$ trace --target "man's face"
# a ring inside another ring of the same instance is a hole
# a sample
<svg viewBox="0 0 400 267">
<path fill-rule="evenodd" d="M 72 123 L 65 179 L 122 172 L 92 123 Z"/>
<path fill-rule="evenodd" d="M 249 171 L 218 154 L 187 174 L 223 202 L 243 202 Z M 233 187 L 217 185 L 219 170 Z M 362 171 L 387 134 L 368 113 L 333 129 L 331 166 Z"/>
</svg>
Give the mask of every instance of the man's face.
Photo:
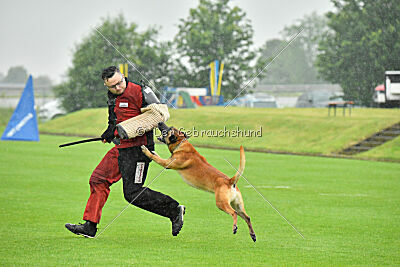
<svg viewBox="0 0 400 267">
<path fill-rule="evenodd" d="M 116 72 L 112 77 L 105 80 L 104 79 L 104 83 L 108 88 L 111 93 L 118 95 L 120 95 L 125 91 L 126 87 L 126 82 L 123 74 Z"/>
</svg>

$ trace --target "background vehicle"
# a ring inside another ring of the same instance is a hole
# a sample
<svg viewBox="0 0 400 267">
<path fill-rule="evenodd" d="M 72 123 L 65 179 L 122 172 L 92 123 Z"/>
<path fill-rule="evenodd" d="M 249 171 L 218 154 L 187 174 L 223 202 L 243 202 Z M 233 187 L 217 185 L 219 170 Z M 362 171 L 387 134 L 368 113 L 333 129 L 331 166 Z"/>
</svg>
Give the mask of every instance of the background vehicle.
<svg viewBox="0 0 400 267">
<path fill-rule="evenodd" d="M 342 92 L 322 91 L 309 91 L 311 92 L 306 92 L 299 96 L 299 97 L 296 103 L 296 107 L 305 107 L 303 108 L 310 107 L 328 107 L 329 102 L 336 101 L 343 101 L 343 94 Z"/>
<path fill-rule="evenodd" d="M 41 120 L 42 121 L 50 120 L 55 118 L 66 114 L 66 112 L 62 106 L 61 103 L 61 101 L 57 99 L 50 101 L 39 107 L 39 117 Z"/>
<path fill-rule="evenodd" d="M 378 104 L 379 107 L 400 107 L 400 71 L 385 71 L 385 83 L 382 85 L 378 85 L 375 89 L 373 97 L 373 101 Z"/>
<path fill-rule="evenodd" d="M 229 105 L 242 107 L 259 108 L 277 108 L 278 106 L 275 97 L 265 93 L 256 93 L 252 94 L 247 94 L 234 100 Z"/>
</svg>

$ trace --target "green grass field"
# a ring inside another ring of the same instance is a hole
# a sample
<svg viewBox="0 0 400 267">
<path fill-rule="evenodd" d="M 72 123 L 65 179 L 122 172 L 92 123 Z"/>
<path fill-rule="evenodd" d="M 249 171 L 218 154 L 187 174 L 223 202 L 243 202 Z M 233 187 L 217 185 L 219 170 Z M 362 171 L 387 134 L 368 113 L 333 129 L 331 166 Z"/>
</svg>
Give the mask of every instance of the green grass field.
<svg viewBox="0 0 400 267">
<path fill-rule="evenodd" d="M 0 108 L 0 127 L 3 126 L 5 127 L 7 124 L 12 115 L 14 110 L 10 108 Z M 5 129 L 2 129 L 2 133 L 4 130 Z"/>
<path fill-rule="evenodd" d="M 286 152 L 332 155 L 345 148 L 360 141 L 378 131 L 400 121 L 400 109 L 353 109 L 352 116 L 343 117 L 339 111 L 336 117 L 328 117 L 328 109 L 289 109 L 255 109 L 231 107 L 225 109 L 221 107 L 205 107 L 194 109 L 170 109 L 171 117 L 167 124 L 182 128 L 189 132 L 194 129 L 198 131 L 198 136 L 192 134 L 191 142 L 198 145 L 210 145 L 222 147 L 236 148 L 243 144 L 246 148 Z M 40 125 L 40 130 L 45 132 L 63 134 L 87 136 L 98 136 L 106 127 L 107 109 L 91 109 L 76 112 Z M 359 157 L 374 159 L 386 159 L 400 161 L 400 148 L 399 144 L 400 136 L 396 139 L 387 143 L 385 149 L 377 148 Z M 262 137 L 230 137 L 226 136 L 213 137 L 207 136 L 207 130 L 212 130 L 211 135 L 223 130 L 225 125 L 232 135 L 237 126 L 241 130 L 262 130 Z M 200 135 L 202 129 L 204 134 Z"/>
<path fill-rule="evenodd" d="M 386 143 L 369 151 L 362 153 L 361 153 L 357 156 L 361 157 L 364 157 L 368 159 L 386 159 L 393 160 L 399 162 L 400 162 L 400 137 L 398 137 Z"/>
<path fill-rule="evenodd" d="M 187 207 L 184 227 L 178 237 L 171 237 L 169 220 L 130 206 L 109 228 L 96 239 L 87 239 L 73 235 L 64 228 L 65 223 L 76 223 L 80 221 L 89 193 L 88 179 L 92 171 L 110 146 L 99 143 L 93 143 L 59 149 L 57 145 L 77 139 L 72 137 L 41 135 L 41 142 L 0 142 L 1 163 L 0 174 L 2 181 L 0 192 L 1 225 L 0 230 L 0 256 L 2 265 L 130 265 L 134 264 L 153 265 L 218 265 L 222 266 L 311 265 L 400 265 L 400 230 L 400 164 L 394 163 L 268 154 L 246 152 L 246 167 L 244 175 L 263 195 L 303 233 L 306 239 L 302 239 L 241 177 L 238 184 L 243 195 L 247 211 L 251 217 L 258 241 L 254 244 L 249 236 L 246 224 L 240 219 L 238 234 L 232 235 L 232 218 L 216 209 L 214 195 L 189 187 L 173 169 L 164 172 L 149 187 L 171 195 Z M 127 204 L 123 198 L 121 181 L 112 186 L 109 200 L 103 210 L 103 216 L 99 227 L 101 231 Z M 199 149 L 209 162 L 230 176 L 234 174 L 234 170 L 225 162 L 224 156 L 237 166 L 239 161 L 239 151 Z M 152 162 L 147 180 L 148 183 L 163 170 Z M 164 157 L 168 156 L 165 146 L 157 145 L 157 152 Z"/>
</svg>

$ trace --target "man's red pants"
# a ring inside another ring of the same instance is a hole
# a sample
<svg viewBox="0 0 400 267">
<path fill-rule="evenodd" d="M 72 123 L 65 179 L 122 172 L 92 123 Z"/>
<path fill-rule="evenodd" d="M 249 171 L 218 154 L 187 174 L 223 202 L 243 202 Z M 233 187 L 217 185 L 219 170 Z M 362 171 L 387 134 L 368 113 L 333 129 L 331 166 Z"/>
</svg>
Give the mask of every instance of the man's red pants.
<svg viewBox="0 0 400 267">
<path fill-rule="evenodd" d="M 118 160 L 119 153 L 117 148 L 114 147 L 110 150 L 109 150 L 97 167 L 96 167 L 91 176 L 89 181 L 90 187 L 90 195 L 84 212 L 83 219 L 84 220 L 90 221 L 95 223 L 99 223 L 101 217 L 102 209 L 106 202 L 110 192 L 110 186 L 121 179 L 121 174 L 119 169 Z"/>
</svg>

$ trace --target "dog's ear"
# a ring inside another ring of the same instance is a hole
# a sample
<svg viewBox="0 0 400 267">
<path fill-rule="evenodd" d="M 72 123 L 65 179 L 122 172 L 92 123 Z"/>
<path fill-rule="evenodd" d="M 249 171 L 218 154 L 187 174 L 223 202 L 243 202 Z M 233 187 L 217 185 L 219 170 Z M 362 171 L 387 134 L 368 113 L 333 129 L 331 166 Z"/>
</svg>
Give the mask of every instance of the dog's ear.
<svg viewBox="0 0 400 267">
<path fill-rule="evenodd" d="M 187 140 L 189 138 L 185 132 L 181 132 L 184 136 Z"/>
</svg>

